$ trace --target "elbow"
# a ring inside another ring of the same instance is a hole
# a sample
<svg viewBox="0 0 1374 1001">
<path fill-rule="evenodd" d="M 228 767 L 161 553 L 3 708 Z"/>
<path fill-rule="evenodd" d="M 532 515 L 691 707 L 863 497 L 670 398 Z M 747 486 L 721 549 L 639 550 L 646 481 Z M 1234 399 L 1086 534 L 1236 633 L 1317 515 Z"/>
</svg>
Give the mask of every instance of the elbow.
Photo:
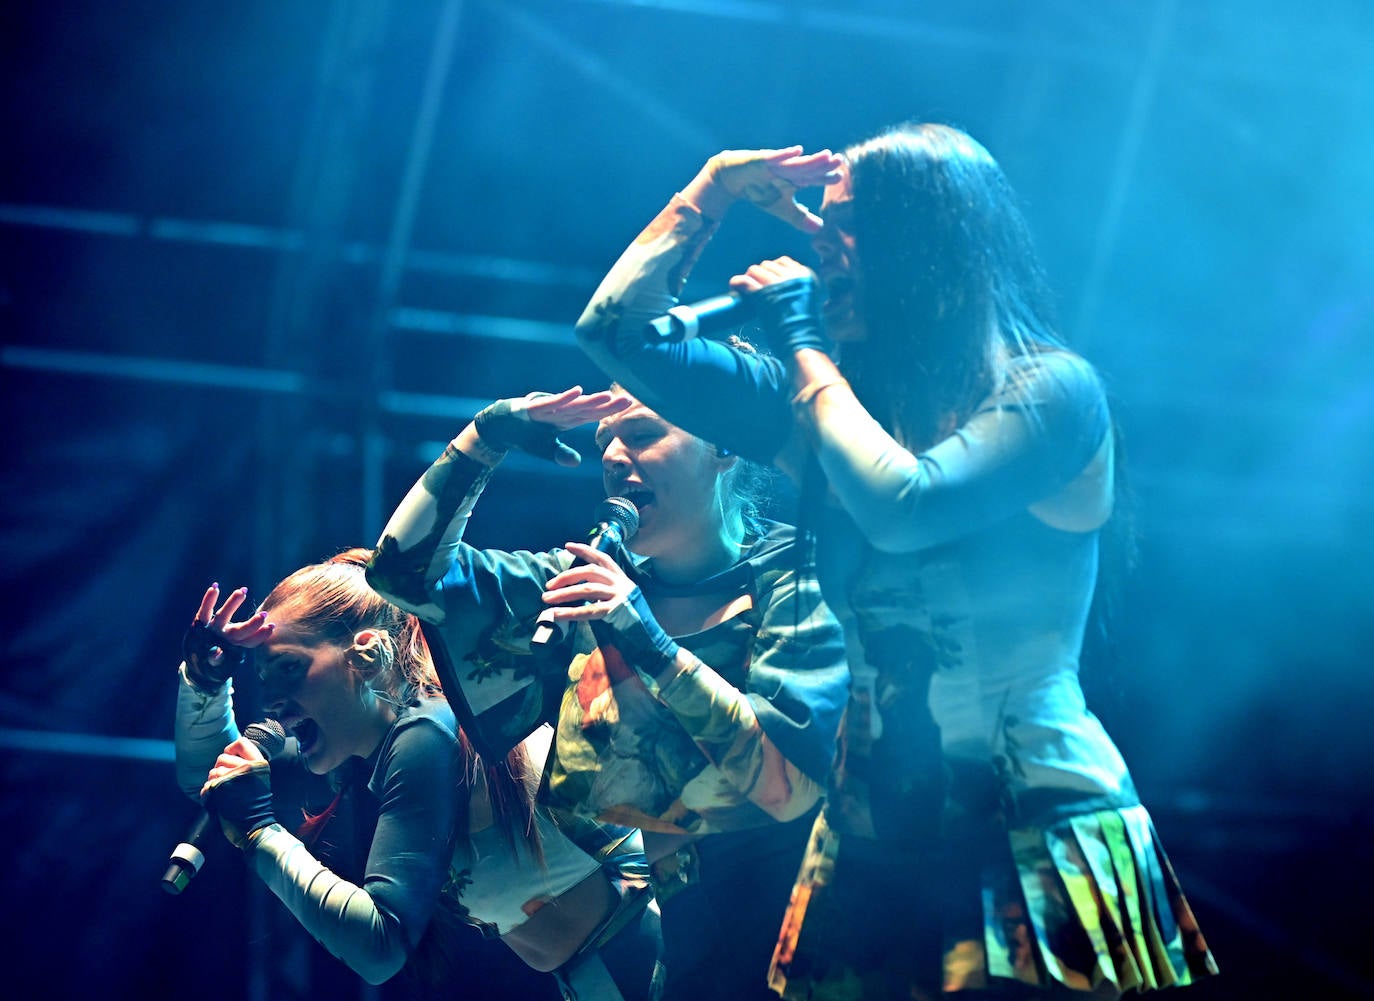
<svg viewBox="0 0 1374 1001">
<path fill-rule="evenodd" d="M 917 533 L 911 530 L 908 519 L 903 517 L 895 517 L 859 525 L 860 531 L 869 545 L 879 552 L 890 554 L 910 553 L 923 548 L 922 540 Z"/>
<path fill-rule="evenodd" d="M 609 355 L 607 348 L 607 330 L 603 322 L 589 308 L 574 328 L 574 339 L 583 352 L 593 359 L 606 359 Z"/>
<path fill-rule="evenodd" d="M 364 569 L 364 579 L 369 588 L 384 599 L 411 612 L 414 602 L 409 600 L 408 592 L 414 590 L 414 582 L 409 588 L 405 586 L 405 582 L 413 579 L 406 576 L 404 568 L 399 565 L 395 557 L 389 557 L 379 552 L 369 560 Z"/>
<path fill-rule="evenodd" d="M 776 770 L 770 775 L 762 776 L 749 796 L 750 800 L 775 821 L 784 823 L 799 818 L 813 808 L 819 800 L 823 791 L 822 787 L 794 766 L 784 761 L 774 750 Z"/>
<path fill-rule="evenodd" d="M 616 346 L 622 326 L 621 306 L 611 296 L 593 300 L 586 308 L 574 327 L 574 338 L 579 347 L 595 361 L 604 362 L 615 358 L 618 352 Z"/>
<path fill-rule="evenodd" d="M 349 966 L 370 985 L 377 986 L 387 982 L 399 973 L 406 964 L 408 958 L 403 949 L 379 943 L 370 955 L 347 961 Z"/>
<path fill-rule="evenodd" d="M 946 540 L 940 536 L 957 537 L 939 529 L 935 510 L 929 504 L 927 499 L 909 492 L 871 511 L 851 512 L 859 532 L 873 549 L 886 554 L 904 554 L 919 551 Z"/>
<path fill-rule="evenodd" d="M 364 568 L 364 578 L 369 588 L 387 600 L 392 600 L 392 590 L 388 585 L 392 575 L 388 573 L 385 557 L 381 556 L 379 552 L 374 552 L 373 556 L 368 560 Z"/>
<path fill-rule="evenodd" d="M 363 980 L 372 986 L 380 986 L 396 975 L 404 964 L 389 964 L 372 964 L 355 970 Z"/>
</svg>

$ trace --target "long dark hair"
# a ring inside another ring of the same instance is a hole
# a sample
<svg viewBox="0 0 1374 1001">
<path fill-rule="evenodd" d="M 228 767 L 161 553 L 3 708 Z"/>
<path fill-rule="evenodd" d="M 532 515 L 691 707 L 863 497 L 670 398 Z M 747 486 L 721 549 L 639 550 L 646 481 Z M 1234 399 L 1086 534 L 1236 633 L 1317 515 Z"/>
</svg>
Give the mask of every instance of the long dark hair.
<svg viewBox="0 0 1374 1001">
<path fill-rule="evenodd" d="M 1055 305 L 1018 197 L 991 153 L 965 132 L 944 124 L 907 122 L 851 147 L 844 154 L 849 166 L 853 204 L 853 230 L 861 279 L 858 302 L 867 338 L 844 346 L 840 366 L 867 410 L 910 450 L 920 451 L 940 441 L 968 419 L 983 400 L 1004 385 L 1012 358 L 1066 347 L 1058 328 Z M 1134 567 L 1137 546 L 1132 495 L 1127 482 L 1123 438 L 1113 413 L 1114 514 L 1101 533 L 1102 560 L 1089 626 L 1090 648 L 1104 660 L 1124 578 Z"/>
<path fill-rule="evenodd" d="M 841 367 L 867 409 L 909 447 L 918 450 L 934 444 L 967 419 L 978 404 L 1002 382 L 1008 357 L 1060 345 L 1046 281 L 1016 196 L 995 160 L 982 145 L 960 130 L 940 124 L 906 124 L 847 149 L 854 206 L 854 231 L 862 278 L 860 304 L 867 340 L 845 346 Z"/>
</svg>

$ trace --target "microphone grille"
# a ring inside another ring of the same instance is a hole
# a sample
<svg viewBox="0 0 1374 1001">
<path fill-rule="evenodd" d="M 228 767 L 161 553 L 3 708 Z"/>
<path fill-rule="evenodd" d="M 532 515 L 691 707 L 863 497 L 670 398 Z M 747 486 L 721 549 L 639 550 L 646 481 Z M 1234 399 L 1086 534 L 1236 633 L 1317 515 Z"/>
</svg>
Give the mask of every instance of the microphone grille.
<svg viewBox="0 0 1374 1001">
<path fill-rule="evenodd" d="M 630 500 L 619 496 L 606 498 L 599 506 L 597 512 L 598 521 L 614 523 L 621 529 L 622 543 L 628 543 L 638 531 L 640 520 L 638 509 Z"/>
<path fill-rule="evenodd" d="M 265 758 L 270 760 L 285 747 L 286 733 L 279 721 L 272 719 L 268 719 L 250 724 L 242 731 L 244 736 L 255 743 Z"/>
</svg>

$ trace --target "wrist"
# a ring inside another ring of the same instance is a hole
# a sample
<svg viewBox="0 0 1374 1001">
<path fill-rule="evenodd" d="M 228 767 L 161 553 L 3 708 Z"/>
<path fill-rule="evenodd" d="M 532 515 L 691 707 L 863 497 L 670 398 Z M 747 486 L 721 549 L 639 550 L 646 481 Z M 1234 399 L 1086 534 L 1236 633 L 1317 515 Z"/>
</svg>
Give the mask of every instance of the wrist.
<svg viewBox="0 0 1374 1001">
<path fill-rule="evenodd" d="M 708 164 L 677 195 L 706 218 L 718 221 L 722 219 L 737 199 L 724 184 L 717 180 L 714 169 Z"/>
<path fill-rule="evenodd" d="M 186 661 L 182 661 L 177 670 L 181 681 L 199 694 L 205 696 L 212 696 L 222 694 L 230 681 L 226 678 L 213 684 L 207 679 L 201 678 L 192 671 Z"/>
<path fill-rule="evenodd" d="M 655 690 L 660 676 L 668 675 L 675 663 L 680 646 L 662 629 L 653 616 L 641 591 L 636 587 L 625 600 L 617 604 L 603 619 L 593 620 L 592 628 L 598 644 L 615 648 L 629 665 Z"/>
<path fill-rule="evenodd" d="M 810 406 L 823 391 L 836 387 L 842 386 L 848 388 L 849 384 L 844 377 L 837 373 L 832 375 L 822 376 L 812 380 L 803 385 L 793 397 L 791 402 L 794 408 L 802 409 Z"/>
<path fill-rule="evenodd" d="M 239 846 L 244 855 L 252 855 L 261 843 L 276 832 L 287 833 L 277 820 L 272 820 L 271 822 L 255 828 L 246 835 Z"/>
<path fill-rule="evenodd" d="M 828 357 L 833 346 L 825 332 L 820 316 L 820 286 L 813 274 L 806 273 L 767 285 L 751 293 L 756 301 L 759 320 L 775 353 L 784 358 L 790 358 L 805 350 L 815 350 Z"/>
<path fill-rule="evenodd" d="M 504 459 L 509 449 L 505 446 L 491 442 L 483 438 L 475 422 L 469 422 L 451 442 L 453 447 L 467 457 L 484 465 L 494 467 Z"/>
</svg>

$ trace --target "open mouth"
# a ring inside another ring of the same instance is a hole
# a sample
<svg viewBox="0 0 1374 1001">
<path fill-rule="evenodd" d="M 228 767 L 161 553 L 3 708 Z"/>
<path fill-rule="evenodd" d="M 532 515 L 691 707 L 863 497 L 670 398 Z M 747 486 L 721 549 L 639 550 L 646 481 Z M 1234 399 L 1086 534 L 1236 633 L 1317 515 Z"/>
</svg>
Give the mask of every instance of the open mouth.
<svg viewBox="0 0 1374 1001">
<path fill-rule="evenodd" d="M 854 285 L 853 281 L 850 277 L 843 275 L 833 275 L 825 280 L 826 297 L 826 308 L 846 302 L 852 297 Z"/>
<path fill-rule="evenodd" d="M 301 754 L 308 754 L 314 749 L 320 738 L 320 731 L 318 726 L 312 719 L 304 718 L 290 725 L 289 731 L 297 740 Z"/>
<path fill-rule="evenodd" d="M 629 487 L 622 490 L 619 495 L 633 504 L 641 512 L 648 506 L 653 504 L 655 499 L 654 493 L 646 489 L 634 487 Z"/>
</svg>

